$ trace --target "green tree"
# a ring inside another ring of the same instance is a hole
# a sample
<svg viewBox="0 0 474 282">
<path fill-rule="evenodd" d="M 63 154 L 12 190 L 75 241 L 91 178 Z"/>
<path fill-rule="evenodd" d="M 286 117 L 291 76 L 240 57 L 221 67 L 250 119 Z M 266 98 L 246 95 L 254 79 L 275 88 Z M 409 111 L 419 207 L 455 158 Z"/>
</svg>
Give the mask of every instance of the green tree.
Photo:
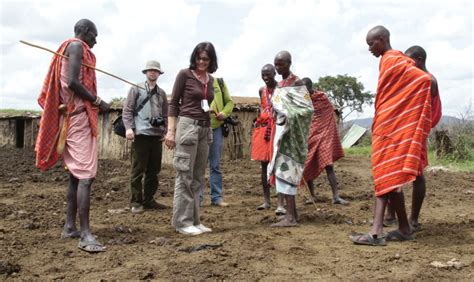
<svg viewBox="0 0 474 282">
<path fill-rule="evenodd" d="M 112 99 L 110 103 L 110 106 L 113 108 L 122 108 L 124 103 L 126 99 L 125 97 L 116 97 L 112 98 Z"/>
<path fill-rule="evenodd" d="M 357 81 L 357 78 L 344 74 L 346 75 L 328 76 L 320 77 L 318 82 L 314 83 L 314 88 L 326 92 L 330 100 L 336 108 L 341 114 L 343 120 L 350 114 L 355 111 L 362 112 L 362 108 L 364 104 L 373 105 L 373 99 L 375 95 L 369 91 L 364 91 L 364 87 L 362 83 Z M 348 110 L 347 114 L 344 110 Z"/>
</svg>

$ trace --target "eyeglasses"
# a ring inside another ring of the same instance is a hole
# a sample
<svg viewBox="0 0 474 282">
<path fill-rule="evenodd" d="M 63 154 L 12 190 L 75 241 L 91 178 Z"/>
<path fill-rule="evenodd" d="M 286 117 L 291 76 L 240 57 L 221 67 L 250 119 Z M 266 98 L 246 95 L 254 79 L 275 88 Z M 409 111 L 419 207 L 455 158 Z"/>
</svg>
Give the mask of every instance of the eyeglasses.
<svg viewBox="0 0 474 282">
<path fill-rule="evenodd" d="M 199 61 L 208 62 L 210 61 L 210 58 L 206 57 L 196 57 L 196 61 L 199 62 Z"/>
</svg>

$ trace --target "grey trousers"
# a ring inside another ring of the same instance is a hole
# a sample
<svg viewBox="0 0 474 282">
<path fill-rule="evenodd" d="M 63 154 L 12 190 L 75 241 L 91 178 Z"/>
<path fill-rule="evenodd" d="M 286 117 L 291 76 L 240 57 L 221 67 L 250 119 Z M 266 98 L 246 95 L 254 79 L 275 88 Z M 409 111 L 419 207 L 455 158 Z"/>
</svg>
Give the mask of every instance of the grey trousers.
<svg viewBox="0 0 474 282">
<path fill-rule="evenodd" d="M 173 207 L 172 226 L 176 228 L 186 227 L 200 224 L 199 214 L 200 210 L 200 188 L 204 183 L 205 172 L 208 158 L 209 144 L 212 143 L 212 130 L 208 127 L 204 127 L 194 124 L 195 120 L 184 117 L 179 117 L 177 123 L 177 129 L 175 139 L 176 143 L 176 147 L 173 160 L 173 164 L 176 170 L 176 174 L 174 194 Z"/>
</svg>

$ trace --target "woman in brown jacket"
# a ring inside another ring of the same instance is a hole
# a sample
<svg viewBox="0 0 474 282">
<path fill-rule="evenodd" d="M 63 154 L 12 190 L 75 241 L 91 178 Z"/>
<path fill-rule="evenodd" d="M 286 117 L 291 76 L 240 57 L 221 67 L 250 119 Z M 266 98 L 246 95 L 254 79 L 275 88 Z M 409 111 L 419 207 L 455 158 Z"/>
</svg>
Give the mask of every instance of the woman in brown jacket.
<svg viewBox="0 0 474 282">
<path fill-rule="evenodd" d="M 216 52 L 211 42 L 202 42 L 195 47 L 191 56 L 189 68 L 183 69 L 178 73 L 175 81 L 169 106 L 168 129 L 165 139 L 165 144 L 169 149 L 176 148 L 173 160 L 173 164 L 176 170 L 175 188 L 174 195 L 172 225 L 178 232 L 188 235 L 196 235 L 206 232 L 211 232 L 212 230 L 201 224 L 199 216 L 200 203 L 199 198 L 199 191 L 204 182 L 205 169 L 207 164 L 209 145 L 212 141 L 212 131 L 210 127 L 210 105 L 214 97 L 213 82 L 214 78 L 210 74 L 215 72 L 218 68 Z"/>
</svg>

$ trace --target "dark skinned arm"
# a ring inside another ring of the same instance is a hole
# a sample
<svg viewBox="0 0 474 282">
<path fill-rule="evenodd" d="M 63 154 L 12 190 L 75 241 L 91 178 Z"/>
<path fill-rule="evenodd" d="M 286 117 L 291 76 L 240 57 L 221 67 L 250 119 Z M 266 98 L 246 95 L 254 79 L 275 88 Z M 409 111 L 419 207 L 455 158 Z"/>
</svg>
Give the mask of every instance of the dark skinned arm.
<svg viewBox="0 0 474 282">
<path fill-rule="evenodd" d="M 438 84 L 436 79 L 433 75 L 432 77 L 431 84 L 431 90 L 430 88 L 431 96 L 434 97 L 437 95 L 438 91 Z"/>
<path fill-rule="evenodd" d="M 271 137 L 271 131 L 272 127 L 268 125 L 267 126 L 264 134 L 264 138 L 266 141 L 270 141 Z M 263 87 L 259 89 L 259 94 L 260 100 L 262 99 L 263 91 L 264 88 Z M 257 125 L 256 122 L 257 118 L 256 119 L 254 122 L 254 127 L 258 126 Z M 262 106 L 262 104 L 259 109 L 260 112 L 263 111 Z M 260 116 L 260 113 L 259 114 Z"/>
<path fill-rule="evenodd" d="M 71 42 L 67 48 L 65 53 L 69 58 L 69 65 L 68 72 L 69 76 L 68 81 L 68 87 L 78 96 L 83 99 L 91 102 L 92 104 L 96 99 L 85 87 L 80 81 L 79 78 L 81 67 L 83 52 L 82 44 L 78 42 Z M 99 108 L 102 111 L 108 110 L 109 106 L 105 101 L 101 101 Z"/>
<path fill-rule="evenodd" d="M 265 88 L 262 87 L 260 88 L 259 89 L 259 98 L 260 98 L 259 102 L 261 103 L 263 93 L 263 89 Z M 258 114 L 259 115 L 262 110 L 262 106 L 260 103 L 260 106 L 258 110 L 259 111 Z"/>
</svg>

